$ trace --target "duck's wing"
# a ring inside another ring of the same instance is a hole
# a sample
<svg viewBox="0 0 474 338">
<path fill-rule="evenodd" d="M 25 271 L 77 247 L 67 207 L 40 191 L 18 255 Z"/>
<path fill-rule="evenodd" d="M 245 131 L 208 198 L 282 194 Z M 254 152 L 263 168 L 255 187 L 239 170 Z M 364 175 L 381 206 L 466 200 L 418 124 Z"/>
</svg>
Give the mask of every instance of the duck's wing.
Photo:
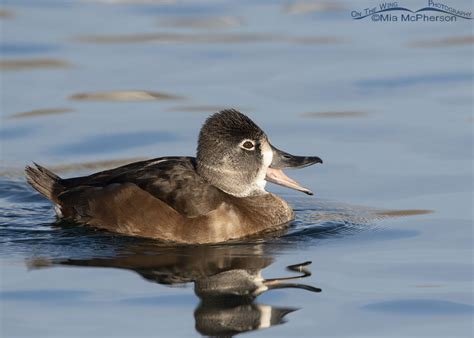
<svg viewBox="0 0 474 338">
<path fill-rule="evenodd" d="M 78 186 L 104 186 L 114 181 L 120 180 L 136 178 L 148 172 L 158 173 L 156 171 L 162 170 L 174 164 L 183 165 L 191 169 L 194 158 L 188 157 L 163 157 L 161 158 L 157 158 L 135 162 L 111 169 L 106 170 L 85 176 L 70 178 L 61 180 L 61 185 L 68 189 L 74 188 Z"/>
<path fill-rule="evenodd" d="M 88 176 L 65 179 L 58 182 L 63 192 L 59 195 L 64 202 L 67 198 L 68 203 L 73 203 L 75 198 L 71 198 L 71 194 L 78 196 L 79 191 L 82 199 L 87 199 L 86 188 L 97 188 L 89 191 L 97 193 L 97 189 L 106 189 L 110 192 L 101 198 L 115 198 L 114 193 L 118 193 L 120 185 L 133 184 L 145 192 L 160 200 L 182 215 L 188 217 L 193 217 L 205 214 L 217 208 L 221 201 L 223 193 L 219 190 L 202 179 L 196 172 L 195 159 L 191 157 L 163 157 L 129 164 L 116 168 L 96 173 Z M 112 185 L 115 189 L 109 189 Z"/>
</svg>

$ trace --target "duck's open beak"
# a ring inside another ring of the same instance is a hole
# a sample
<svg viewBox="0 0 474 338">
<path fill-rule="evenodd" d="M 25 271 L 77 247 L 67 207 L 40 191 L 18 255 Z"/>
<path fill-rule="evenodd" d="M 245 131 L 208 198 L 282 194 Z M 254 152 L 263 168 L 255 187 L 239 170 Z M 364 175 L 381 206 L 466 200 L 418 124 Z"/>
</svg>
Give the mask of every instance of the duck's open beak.
<svg viewBox="0 0 474 338">
<path fill-rule="evenodd" d="M 295 156 L 282 151 L 270 145 L 273 155 L 272 161 L 266 173 L 266 180 L 283 186 L 303 192 L 309 195 L 313 195 L 313 192 L 302 186 L 297 182 L 286 175 L 281 169 L 286 168 L 301 168 L 318 163 L 323 163 L 323 161 L 318 157 Z"/>
</svg>

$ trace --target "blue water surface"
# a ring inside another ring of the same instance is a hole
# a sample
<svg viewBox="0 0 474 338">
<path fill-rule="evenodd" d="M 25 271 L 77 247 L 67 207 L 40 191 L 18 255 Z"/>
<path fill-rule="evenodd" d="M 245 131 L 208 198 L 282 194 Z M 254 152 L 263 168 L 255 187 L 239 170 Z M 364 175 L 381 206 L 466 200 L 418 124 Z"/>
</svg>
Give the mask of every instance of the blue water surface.
<svg viewBox="0 0 474 338">
<path fill-rule="evenodd" d="M 374 22 L 369 18 L 352 20 L 351 11 L 379 5 L 369 1 L 310 2 L 288 1 L 182 1 L 23 0 L 2 2 L 1 28 L 0 229 L 0 335 L 7 337 L 133 337 L 230 336 L 246 332 L 247 336 L 316 337 L 473 337 L 472 207 L 473 203 L 473 73 L 472 20 L 459 19 L 455 22 Z M 284 197 L 295 209 L 296 219 L 286 232 L 226 245 L 196 246 L 171 246 L 151 240 L 116 235 L 71 223 L 57 223 L 52 205 L 26 184 L 22 169 L 33 160 L 66 177 L 86 174 L 135 159 L 175 155 L 194 156 L 199 128 L 215 107 L 238 107 L 264 129 L 274 145 L 291 153 L 320 156 L 325 164 L 287 172 L 316 193 L 311 197 L 268 184 L 268 190 Z M 468 12 L 474 9 L 471 1 L 455 0 L 448 5 Z M 252 299 L 243 295 L 255 291 L 263 280 L 273 286 Z M 425 0 L 397 5 L 414 9 L 426 7 Z M 50 109 L 74 110 L 72 114 L 47 114 Z"/>
</svg>

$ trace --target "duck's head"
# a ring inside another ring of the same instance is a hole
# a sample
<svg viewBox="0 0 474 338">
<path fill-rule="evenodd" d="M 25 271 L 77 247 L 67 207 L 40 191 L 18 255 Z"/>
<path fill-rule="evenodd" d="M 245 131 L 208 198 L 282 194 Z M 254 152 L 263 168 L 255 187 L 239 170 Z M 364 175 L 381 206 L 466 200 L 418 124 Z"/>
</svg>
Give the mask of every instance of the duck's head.
<svg viewBox="0 0 474 338">
<path fill-rule="evenodd" d="M 323 161 L 318 157 L 294 156 L 277 149 L 271 145 L 265 133 L 247 116 L 235 110 L 231 109 L 222 111 L 209 117 L 204 124 L 200 132 L 197 153 L 197 170 L 200 176 L 213 185 L 227 193 L 239 197 L 253 196 L 266 193 L 265 188 L 266 181 L 268 181 L 312 195 L 311 191 L 285 175 L 281 169 L 286 168 L 302 168 Z"/>
</svg>

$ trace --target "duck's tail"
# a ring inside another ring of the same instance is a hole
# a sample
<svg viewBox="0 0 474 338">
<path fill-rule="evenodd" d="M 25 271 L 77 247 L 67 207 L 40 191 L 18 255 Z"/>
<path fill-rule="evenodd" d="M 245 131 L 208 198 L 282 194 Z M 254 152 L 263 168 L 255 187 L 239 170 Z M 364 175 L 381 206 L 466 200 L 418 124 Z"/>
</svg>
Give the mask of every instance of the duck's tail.
<svg viewBox="0 0 474 338">
<path fill-rule="evenodd" d="M 60 184 L 61 178 L 49 170 L 35 163 L 34 162 L 34 166 L 26 166 L 25 170 L 26 174 L 27 182 L 36 190 L 44 196 L 55 203 L 59 203 L 57 197 L 58 193 L 62 190 Z"/>
</svg>

